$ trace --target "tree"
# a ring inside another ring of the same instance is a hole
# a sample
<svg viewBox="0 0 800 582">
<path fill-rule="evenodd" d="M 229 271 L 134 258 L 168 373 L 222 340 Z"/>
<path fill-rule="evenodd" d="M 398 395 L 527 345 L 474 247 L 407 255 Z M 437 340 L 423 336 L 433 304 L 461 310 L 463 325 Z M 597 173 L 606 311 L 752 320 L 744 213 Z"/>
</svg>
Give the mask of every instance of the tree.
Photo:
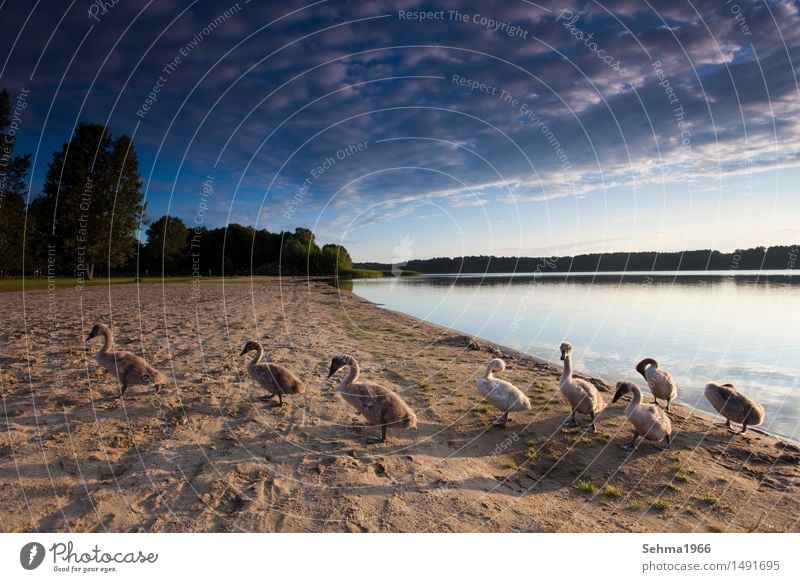
<svg viewBox="0 0 800 582">
<path fill-rule="evenodd" d="M 321 267 L 321 251 L 315 242 L 315 235 L 310 229 L 299 227 L 292 233 L 282 233 L 283 240 L 281 252 L 280 272 L 287 275 L 314 274 L 319 274 Z"/>
<path fill-rule="evenodd" d="M 184 222 L 179 218 L 165 215 L 150 224 L 146 232 L 147 242 L 143 250 L 146 267 L 156 272 L 160 272 L 164 275 L 173 275 L 190 269 L 190 263 L 185 254 L 188 243 L 188 230 Z"/>
<path fill-rule="evenodd" d="M 19 156 L 13 155 L 16 137 L 10 127 L 11 121 L 10 97 L 8 90 L 4 89 L 0 92 L 0 274 L 16 274 L 22 272 L 24 249 L 24 237 L 26 202 L 26 177 L 30 168 L 30 154 Z"/>
<path fill-rule="evenodd" d="M 62 273 L 73 273 L 79 278 L 92 279 L 97 267 L 112 268 L 124 265 L 135 252 L 137 245 L 135 234 L 144 209 L 142 187 L 138 171 L 138 160 L 131 140 L 126 135 L 114 140 L 103 125 L 80 123 L 70 142 L 54 153 L 47 172 L 41 201 L 35 205 L 39 240 L 55 245 L 57 261 Z"/>
<path fill-rule="evenodd" d="M 352 260 L 346 248 L 340 245 L 334 244 L 328 244 L 323 246 L 321 253 L 321 274 L 330 275 L 338 274 L 340 271 L 351 270 L 353 266 Z"/>
</svg>

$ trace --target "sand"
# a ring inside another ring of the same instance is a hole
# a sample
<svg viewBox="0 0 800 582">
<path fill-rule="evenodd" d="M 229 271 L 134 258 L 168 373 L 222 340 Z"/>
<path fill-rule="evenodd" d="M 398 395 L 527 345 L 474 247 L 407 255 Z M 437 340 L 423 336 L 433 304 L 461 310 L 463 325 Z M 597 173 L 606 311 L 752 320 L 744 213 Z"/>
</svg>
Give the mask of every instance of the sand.
<svg viewBox="0 0 800 582">
<path fill-rule="evenodd" d="M 608 407 L 598 420 L 598 433 L 560 427 L 569 412 L 557 389 L 558 366 L 385 309 L 319 281 L 263 278 L 187 283 L 132 285 L 3 294 L 0 333 L 0 508 L 0 530 L 54 532 L 360 531 L 441 532 L 615 532 L 800 531 L 799 449 L 795 443 L 755 432 L 735 436 L 712 424 L 713 417 L 676 404 L 672 417 L 677 433 L 671 451 L 662 452 L 645 443 L 631 454 L 618 448 L 632 436 L 620 403 Z M 385 444 L 367 444 L 380 430 L 367 426 L 336 390 L 343 373 L 326 381 L 331 356 L 347 352 L 362 362 L 362 377 L 394 389 L 417 411 L 418 430 L 391 430 Z M 109 400 L 117 391 L 116 381 L 92 359 L 102 341 L 84 342 L 96 322 L 111 324 L 118 347 L 144 355 L 171 380 L 158 394 L 143 385 L 129 388 L 124 400 Z M 281 409 L 262 399 L 265 393 L 247 378 L 242 346 L 252 338 L 264 342 L 271 359 L 296 371 L 309 387 L 305 395 L 290 397 Z M 510 368 L 502 375 L 531 396 L 533 411 L 513 414 L 505 429 L 489 426 L 497 414 L 481 401 L 474 384 L 489 358 L 504 356 Z"/>
</svg>

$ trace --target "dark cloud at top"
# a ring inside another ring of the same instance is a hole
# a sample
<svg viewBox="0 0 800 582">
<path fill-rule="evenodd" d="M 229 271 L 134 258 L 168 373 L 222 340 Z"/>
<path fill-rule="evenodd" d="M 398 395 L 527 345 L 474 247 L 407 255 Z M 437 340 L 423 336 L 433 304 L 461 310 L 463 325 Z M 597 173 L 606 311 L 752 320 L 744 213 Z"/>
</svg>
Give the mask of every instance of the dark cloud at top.
<svg viewBox="0 0 800 582">
<path fill-rule="evenodd" d="M 77 120 L 108 123 L 113 134 L 134 134 L 152 206 L 164 210 L 169 197 L 173 211 L 191 217 L 202 178 L 214 174 L 220 194 L 214 206 L 216 224 L 231 219 L 275 227 L 304 180 L 311 183 L 302 200 L 305 210 L 327 208 L 333 218 L 348 207 L 390 200 L 396 208 L 432 200 L 456 207 L 487 202 L 538 200 L 589 192 L 606 184 L 677 182 L 719 176 L 721 172 L 796 164 L 800 139 L 798 87 L 800 16 L 795 2 L 529 2 L 319 2 L 315 4 L 244 2 L 120 2 L 90 17 L 91 1 L 2 9 L 2 86 L 32 91 L 19 144 L 38 153 L 32 187 L 40 185 L 50 152 L 68 139 Z M 402 19 L 398 11 L 443 11 L 446 19 L 422 22 Z M 496 88 L 492 94 L 453 83 L 454 74 Z M 161 88 L 146 114 L 138 114 L 161 76 Z M 364 141 L 367 149 L 338 159 L 336 153 Z M 453 20 L 449 11 L 460 11 L 468 21 Z M 492 31 L 481 17 L 503 26 Z M 163 68 L 181 59 L 168 74 Z M 332 157 L 335 163 L 318 171 Z"/>
</svg>

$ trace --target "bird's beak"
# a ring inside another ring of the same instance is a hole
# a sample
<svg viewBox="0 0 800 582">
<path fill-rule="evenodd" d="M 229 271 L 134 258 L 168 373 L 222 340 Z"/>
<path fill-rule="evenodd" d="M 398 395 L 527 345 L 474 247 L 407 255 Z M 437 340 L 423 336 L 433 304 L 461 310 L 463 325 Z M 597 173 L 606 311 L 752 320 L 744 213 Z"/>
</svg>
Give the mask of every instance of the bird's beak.
<svg viewBox="0 0 800 582">
<path fill-rule="evenodd" d="M 563 351 L 561 354 L 560 360 L 563 361 L 565 360 L 565 354 Z"/>
<path fill-rule="evenodd" d="M 90 333 L 86 339 L 86 341 L 93 339 L 96 335 L 94 332 L 90 332 Z"/>
<path fill-rule="evenodd" d="M 330 367 L 329 373 L 327 377 L 329 380 L 338 370 L 338 368 L 332 363 Z"/>
<path fill-rule="evenodd" d="M 248 350 L 245 347 L 240 354 L 240 356 L 241 356 L 247 353 Z"/>
</svg>

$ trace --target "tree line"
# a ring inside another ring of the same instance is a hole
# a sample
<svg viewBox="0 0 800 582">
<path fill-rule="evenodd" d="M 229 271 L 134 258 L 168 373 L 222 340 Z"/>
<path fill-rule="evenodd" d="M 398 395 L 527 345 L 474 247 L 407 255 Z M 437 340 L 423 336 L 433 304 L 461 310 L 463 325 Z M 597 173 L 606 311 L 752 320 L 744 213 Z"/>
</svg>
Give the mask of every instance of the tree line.
<svg viewBox="0 0 800 582">
<path fill-rule="evenodd" d="M 575 256 L 523 257 L 468 256 L 451 258 L 447 257 L 408 261 L 402 268 L 423 273 L 452 274 L 458 273 L 565 272 L 677 271 L 786 269 L 800 265 L 800 245 L 761 247 L 740 249 L 727 253 L 714 250 L 698 250 L 675 252 L 624 252 L 583 254 Z M 392 268 L 391 264 L 363 263 L 355 267 L 384 270 Z"/>
<path fill-rule="evenodd" d="M 26 179 L 31 165 L 30 154 L 17 154 L 15 131 L 10 131 L 11 115 L 9 91 L 3 89 L 0 93 L 0 275 L 28 275 L 69 276 L 89 280 L 98 274 L 129 274 L 138 276 L 278 274 L 291 275 L 329 275 L 352 268 L 351 256 L 343 246 L 330 244 L 319 247 L 311 230 L 303 228 L 277 233 L 237 224 L 219 228 L 191 227 L 175 216 L 164 216 L 151 222 L 146 221 L 143 188 L 134 144 L 128 136 L 113 137 L 102 124 L 78 123 L 71 140 L 51 155 L 41 194 L 28 202 Z M 136 234 L 146 226 L 146 242 L 140 242 Z"/>
</svg>

